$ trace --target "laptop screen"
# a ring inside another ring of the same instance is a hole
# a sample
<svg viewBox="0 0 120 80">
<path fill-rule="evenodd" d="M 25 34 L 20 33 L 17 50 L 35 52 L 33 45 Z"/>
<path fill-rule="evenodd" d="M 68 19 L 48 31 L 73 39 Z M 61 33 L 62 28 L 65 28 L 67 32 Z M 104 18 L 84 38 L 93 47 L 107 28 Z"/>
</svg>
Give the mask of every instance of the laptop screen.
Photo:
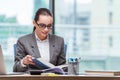
<svg viewBox="0 0 120 80">
<path fill-rule="evenodd" d="M 1 46 L 0 44 L 0 74 L 6 74 L 5 63 L 4 62 L 4 58 Z"/>
</svg>

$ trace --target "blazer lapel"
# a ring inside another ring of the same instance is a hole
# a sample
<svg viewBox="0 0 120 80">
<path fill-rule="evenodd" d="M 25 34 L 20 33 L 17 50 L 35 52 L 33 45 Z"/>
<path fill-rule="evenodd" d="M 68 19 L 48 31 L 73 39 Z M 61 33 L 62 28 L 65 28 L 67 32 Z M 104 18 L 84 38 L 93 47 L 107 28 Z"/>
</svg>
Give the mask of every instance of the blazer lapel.
<svg viewBox="0 0 120 80">
<path fill-rule="evenodd" d="M 40 54 L 40 52 L 39 52 L 36 40 L 35 36 L 35 32 L 32 33 L 32 39 L 34 39 L 30 41 L 32 41 L 31 44 L 32 50 L 34 54 L 32 55 L 37 58 L 40 57 L 41 57 Z"/>
<path fill-rule="evenodd" d="M 55 48 L 55 44 L 54 41 L 53 36 L 49 34 L 49 45 L 50 49 L 49 47 L 50 51 L 49 49 L 50 53 L 50 62 L 51 60 L 52 59 L 54 54 L 53 53 Z"/>
</svg>

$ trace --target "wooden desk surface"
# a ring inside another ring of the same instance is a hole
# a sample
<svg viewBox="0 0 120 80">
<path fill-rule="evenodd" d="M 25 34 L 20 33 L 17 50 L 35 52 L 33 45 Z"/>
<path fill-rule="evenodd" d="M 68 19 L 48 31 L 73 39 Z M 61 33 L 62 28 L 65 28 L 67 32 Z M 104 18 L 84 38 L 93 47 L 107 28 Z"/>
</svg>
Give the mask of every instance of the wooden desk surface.
<svg viewBox="0 0 120 80">
<path fill-rule="evenodd" d="M 57 76 L 48 76 L 34 75 L 0 75 L 0 80 L 120 80 L 120 76 L 109 76 L 95 75 L 84 75 L 70 76 L 67 75 L 63 76 L 65 75 Z"/>
</svg>

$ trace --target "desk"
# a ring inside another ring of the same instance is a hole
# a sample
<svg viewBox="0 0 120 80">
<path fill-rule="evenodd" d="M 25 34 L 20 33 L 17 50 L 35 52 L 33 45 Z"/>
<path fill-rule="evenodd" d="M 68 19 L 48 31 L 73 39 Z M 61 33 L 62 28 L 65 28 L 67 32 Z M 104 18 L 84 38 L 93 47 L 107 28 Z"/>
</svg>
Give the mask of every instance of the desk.
<svg viewBox="0 0 120 80">
<path fill-rule="evenodd" d="M 99 75 L 100 76 L 96 75 L 86 75 L 72 76 L 47 76 L 33 75 L 0 75 L 0 80 L 120 80 L 120 76 L 101 76 Z"/>
</svg>

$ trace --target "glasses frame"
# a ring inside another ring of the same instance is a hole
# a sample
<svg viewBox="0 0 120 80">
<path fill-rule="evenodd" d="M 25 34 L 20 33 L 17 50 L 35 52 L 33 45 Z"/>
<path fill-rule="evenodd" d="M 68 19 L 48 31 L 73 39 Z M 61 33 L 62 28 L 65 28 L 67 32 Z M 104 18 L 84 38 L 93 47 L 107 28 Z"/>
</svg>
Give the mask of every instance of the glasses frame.
<svg viewBox="0 0 120 80">
<path fill-rule="evenodd" d="M 47 25 L 43 23 L 39 23 L 39 25 L 37 22 L 38 27 L 42 29 L 45 29 L 47 26 L 47 29 L 52 29 L 52 24 L 49 24 Z"/>
</svg>

